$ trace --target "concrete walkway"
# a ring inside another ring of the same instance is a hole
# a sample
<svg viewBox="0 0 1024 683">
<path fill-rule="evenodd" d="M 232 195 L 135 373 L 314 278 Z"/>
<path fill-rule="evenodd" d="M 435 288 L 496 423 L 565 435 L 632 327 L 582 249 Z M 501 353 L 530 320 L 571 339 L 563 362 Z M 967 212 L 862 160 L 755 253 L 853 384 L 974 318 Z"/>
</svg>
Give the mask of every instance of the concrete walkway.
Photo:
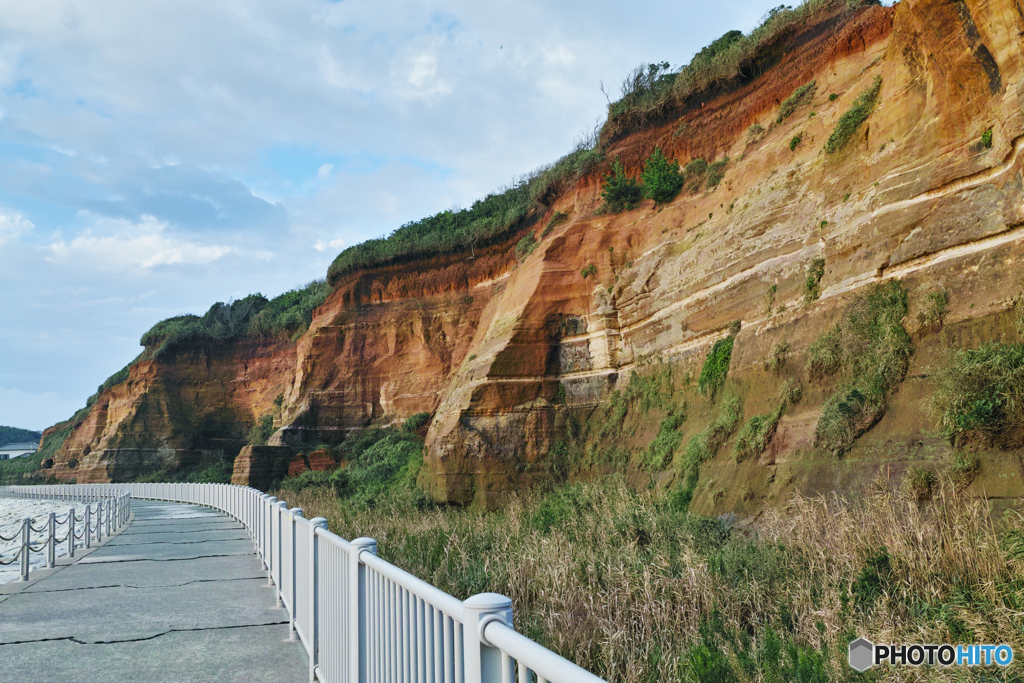
<svg viewBox="0 0 1024 683">
<path fill-rule="evenodd" d="M 190 505 L 133 500 L 134 522 L 98 549 L 28 584 L 0 585 L 0 680 L 82 682 L 103 681 L 190 682 L 207 681 L 286 682 L 308 681 L 308 660 L 301 642 L 288 642 L 287 611 L 275 606 L 275 595 L 244 527 L 222 513 Z"/>
</svg>

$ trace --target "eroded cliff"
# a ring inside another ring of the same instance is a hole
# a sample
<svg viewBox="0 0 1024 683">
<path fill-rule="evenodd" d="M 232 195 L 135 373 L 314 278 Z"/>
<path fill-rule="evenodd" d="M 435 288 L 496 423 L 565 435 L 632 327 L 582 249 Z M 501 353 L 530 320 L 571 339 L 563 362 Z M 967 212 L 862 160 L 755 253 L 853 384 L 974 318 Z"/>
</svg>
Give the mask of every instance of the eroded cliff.
<svg viewBox="0 0 1024 683">
<path fill-rule="evenodd" d="M 543 216 L 470 251 L 407 259 L 341 275 L 298 341 L 250 342 L 189 348 L 132 366 L 128 380 L 104 391 L 55 456 L 54 476 L 85 481 L 124 480 L 161 469 L 175 469 L 219 452 L 234 458 L 252 425 L 270 414 L 276 430 L 269 444 L 304 450 L 341 441 L 350 429 L 431 412 L 421 484 L 439 501 L 489 503 L 537 478 L 625 470 L 636 484 L 677 485 L 684 472 L 676 465 L 685 444 L 716 420 L 725 393 L 739 400 L 743 420 L 776 411 L 779 385 L 799 386 L 803 400 L 787 403 L 763 453 L 741 460 L 726 446 L 703 464 L 693 503 L 702 511 L 755 511 L 796 491 L 811 492 L 850 488 L 881 475 L 898 478 L 911 466 L 935 467 L 950 455 L 951 443 L 922 405 L 931 390 L 929 375 L 950 350 L 1017 336 L 1010 311 L 1021 287 L 1024 228 L 1024 9 L 1018 0 L 904 0 L 892 8 L 833 6 L 790 30 L 762 55 L 756 71 L 696 94 L 634 129 L 606 125 L 605 159 L 618 159 L 635 175 L 656 146 L 677 162 L 726 160 L 722 182 L 684 191 L 665 206 L 650 201 L 622 214 L 601 213 L 601 178 L 608 164 L 552 198 Z M 910 305 L 903 322 L 914 346 L 909 369 L 882 413 L 840 458 L 815 446 L 815 427 L 842 379 L 808 377 L 804 361 L 808 347 L 872 286 L 898 279 Z M 599 429 L 633 375 L 671 367 L 671 406 L 626 407 L 612 433 Z M 974 491 L 996 497 L 1021 498 L 1022 464 L 1017 450 L 987 445 Z M 875 109 L 851 142 L 832 155 L 822 150 L 842 114 L 881 77 Z M 734 336 L 726 386 L 717 397 L 698 392 L 695 381 L 714 342 Z M 645 455 L 669 413 L 676 416 L 673 456 L 653 466 Z M 938 324 L 924 314 L 929 295 L 941 290 L 949 304 Z M 564 451 L 566 439 L 577 439 L 583 456 L 553 468 L 552 453 Z M 789 117 L 779 116 L 780 105 L 801 86 L 815 84 Z M 520 260 L 515 246 L 529 232 L 539 245 Z M 808 297 L 808 273 L 823 260 L 823 268 Z M 786 356 L 774 364 L 764 362 L 783 346 Z"/>
</svg>

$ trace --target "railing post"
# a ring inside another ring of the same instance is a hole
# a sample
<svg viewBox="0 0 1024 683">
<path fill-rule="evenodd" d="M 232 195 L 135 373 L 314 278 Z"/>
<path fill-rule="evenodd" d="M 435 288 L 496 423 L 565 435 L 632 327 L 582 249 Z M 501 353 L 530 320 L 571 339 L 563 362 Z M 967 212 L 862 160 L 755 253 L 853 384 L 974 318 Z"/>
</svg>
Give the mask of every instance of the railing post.
<svg viewBox="0 0 1024 683">
<path fill-rule="evenodd" d="M 273 529 L 272 524 L 274 511 L 277 501 L 276 496 L 268 496 L 266 500 L 263 528 L 265 541 L 264 546 L 264 555 L 263 560 L 268 572 L 268 585 L 273 585 L 273 545 L 272 541 L 273 537 Z"/>
<path fill-rule="evenodd" d="M 502 656 L 500 650 L 492 646 L 484 637 L 484 629 L 490 621 L 499 620 L 511 628 L 512 622 L 512 600 L 500 594 L 484 593 L 472 596 L 464 602 L 464 620 L 463 627 L 464 641 L 465 683 L 502 683 Z"/>
<path fill-rule="evenodd" d="M 30 548 L 31 518 L 24 518 L 22 526 L 21 561 L 20 565 L 21 573 L 21 581 L 29 581 L 29 570 Z"/>
<path fill-rule="evenodd" d="M 290 510 L 287 522 L 290 527 L 290 582 L 291 610 L 289 616 L 289 640 L 294 641 L 299 640 L 295 621 L 298 611 L 296 603 L 297 591 L 297 546 L 296 542 L 297 536 L 296 531 L 299 525 L 295 522 L 295 518 L 303 518 L 303 511 L 301 508 L 294 508 Z"/>
<path fill-rule="evenodd" d="M 84 515 L 84 522 L 85 526 L 83 534 L 85 538 L 85 548 L 91 548 L 91 512 L 92 514 L 91 505 L 88 502 Z"/>
<path fill-rule="evenodd" d="M 377 541 L 371 538 L 362 537 L 351 541 L 349 576 L 349 682 L 354 683 L 365 683 L 367 679 L 368 658 L 367 647 L 367 609 L 366 568 L 360 558 L 362 552 L 377 555 Z"/>
<path fill-rule="evenodd" d="M 76 523 L 75 518 L 75 509 L 71 508 L 69 512 L 69 521 L 68 552 L 69 558 L 74 558 L 75 544 L 75 527 Z"/>
<path fill-rule="evenodd" d="M 328 524 L 326 518 L 318 517 L 310 520 L 310 541 L 311 555 L 309 612 L 311 616 L 310 651 L 309 681 L 313 683 L 316 679 L 316 668 L 319 662 L 318 652 L 319 634 L 319 537 L 317 530 L 322 529 L 327 530 Z"/>
<path fill-rule="evenodd" d="M 56 548 L 56 530 L 55 513 L 51 512 L 48 517 L 47 567 L 48 568 L 55 568 Z"/>
<path fill-rule="evenodd" d="M 276 519 L 276 537 L 277 543 L 274 549 L 274 555 L 278 565 L 279 579 L 280 581 L 283 568 L 283 548 L 282 529 L 284 513 L 287 511 L 287 502 L 278 500 L 274 505 L 275 510 L 272 519 Z M 282 586 L 278 585 L 275 590 L 277 595 L 277 607 L 284 607 L 282 591 Z"/>
</svg>

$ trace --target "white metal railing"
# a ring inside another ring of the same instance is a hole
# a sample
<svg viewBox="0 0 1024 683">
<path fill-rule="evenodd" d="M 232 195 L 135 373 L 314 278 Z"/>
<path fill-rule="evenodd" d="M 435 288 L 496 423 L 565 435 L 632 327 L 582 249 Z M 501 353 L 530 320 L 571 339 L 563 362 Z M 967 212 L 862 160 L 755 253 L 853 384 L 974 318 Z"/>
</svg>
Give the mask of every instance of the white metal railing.
<svg viewBox="0 0 1024 683">
<path fill-rule="evenodd" d="M 30 486 L 0 487 L 0 497 L 37 500 L 57 500 L 83 502 L 85 506 L 80 517 L 72 507 L 63 516 L 50 511 L 41 527 L 33 523 L 38 520 L 30 517 L 23 518 L 20 531 L 9 538 L 0 534 L 0 543 L 17 542 L 15 551 L 8 556 L 0 549 L 0 565 L 10 565 L 20 561 L 20 580 L 29 581 L 31 554 L 46 552 L 46 568 L 54 568 L 56 563 L 57 546 L 67 544 L 67 555 L 73 559 L 76 547 L 90 548 L 93 541 L 100 542 L 104 536 L 109 536 L 128 523 L 130 516 L 130 494 L 126 491 L 107 486 L 87 489 L 70 486 L 46 487 Z M 57 538 L 60 531 L 66 524 L 68 528 L 63 538 Z M 39 537 L 37 542 L 33 544 L 33 533 Z M 78 530 L 78 522 L 82 523 L 81 533 Z"/>
<path fill-rule="evenodd" d="M 130 493 L 131 497 L 205 505 L 227 513 L 246 527 L 268 573 L 268 583 L 275 586 L 278 604 L 288 610 L 291 638 L 301 641 L 309 656 L 309 677 L 326 683 L 604 683 L 597 677 L 512 629 L 512 603 L 507 597 L 490 593 L 475 595 L 463 602 L 378 557 L 376 540 L 363 538 L 348 541 L 328 531 L 325 518 L 304 519 L 303 511 L 253 488 L 222 484 L 185 484 L 179 483 L 6 487 L 10 490 L 37 492 L 44 499 L 64 491 L 116 491 Z"/>
</svg>

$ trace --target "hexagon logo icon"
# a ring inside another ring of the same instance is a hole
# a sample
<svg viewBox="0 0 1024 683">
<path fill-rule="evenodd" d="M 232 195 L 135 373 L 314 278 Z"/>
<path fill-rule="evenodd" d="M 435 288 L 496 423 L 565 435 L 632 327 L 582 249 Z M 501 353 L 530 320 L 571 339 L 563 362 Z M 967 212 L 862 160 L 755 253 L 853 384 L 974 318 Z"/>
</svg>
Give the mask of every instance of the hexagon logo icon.
<svg viewBox="0 0 1024 683">
<path fill-rule="evenodd" d="M 874 647 L 872 643 L 863 638 L 859 638 L 849 643 L 848 660 L 850 666 L 859 672 L 864 672 L 873 665 L 873 655 Z"/>
</svg>

